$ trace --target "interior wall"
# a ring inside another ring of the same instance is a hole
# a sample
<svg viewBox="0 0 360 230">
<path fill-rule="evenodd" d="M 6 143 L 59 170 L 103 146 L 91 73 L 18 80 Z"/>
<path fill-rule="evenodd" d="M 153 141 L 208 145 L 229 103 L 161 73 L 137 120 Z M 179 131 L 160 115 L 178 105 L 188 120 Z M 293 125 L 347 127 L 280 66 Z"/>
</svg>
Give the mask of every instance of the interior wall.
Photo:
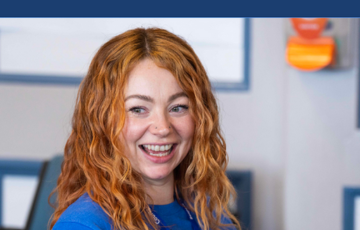
<svg viewBox="0 0 360 230">
<path fill-rule="evenodd" d="M 67 138 L 71 131 L 70 124 L 76 98 L 77 90 L 78 86 L 72 86 L 17 84 L 8 84 L 1 82 L 0 87 L 0 158 L 23 159 L 46 159 L 56 154 L 63 153 L 64 146 Z"/>
<path fill-rule="evenodd" d="M 252 31 L 251 40 L 251 63 L 250 92 L 218 92 L 217 96 L 221 110 L 222 126 L 228 146 L 229 159 L 229 168 L 248 169 L 253 172 L 253 218 L 253 230 L 283 230 L 283 185 L 285 156 L 284 147 L 285 137 L 284 133 L 285 129 L 284 104 L 286 79 L 284 73 L 285 64 L 283 58 L 285 50 L 283 31 L 283 19 L 252 19 L 251 24 Z"/>
<path fill-rule="evenodd" d="M 286 146 L 287 158 L 286 162 L 285 197 L 285 223 L 286 229 L 294 230 L 307 229 L 326 229 L 333 230 L 342 229 L 343 207 L 343 190 L 345 186 L 360 186 L 360 136 L 359 131 L 356 127 L 357 89 L 357 73 L 355 69 L 343 71 L 326 71 L 315 73 L 304 73 L 288 68 L 287 72 L 289 81 L 286 107 L 287 111 L 287 136 L 288 140 Z"/>
</svg>

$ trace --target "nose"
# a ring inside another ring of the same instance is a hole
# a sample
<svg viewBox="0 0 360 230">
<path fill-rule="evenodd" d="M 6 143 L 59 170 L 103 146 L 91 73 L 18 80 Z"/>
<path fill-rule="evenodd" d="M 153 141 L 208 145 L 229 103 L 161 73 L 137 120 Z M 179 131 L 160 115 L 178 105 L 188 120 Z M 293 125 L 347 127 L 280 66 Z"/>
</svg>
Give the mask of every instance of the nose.
<svg viewBox="0 0 360 230">
<path fill-rule="evenodd" d="M 170 134 L 171 130 L 171 123 L 168 116 L 165 114 L 157 114 L 154 118 L 153 124 L 151 126 L 151 133 L 157 136 L 164 137 Z"/>
</svg>

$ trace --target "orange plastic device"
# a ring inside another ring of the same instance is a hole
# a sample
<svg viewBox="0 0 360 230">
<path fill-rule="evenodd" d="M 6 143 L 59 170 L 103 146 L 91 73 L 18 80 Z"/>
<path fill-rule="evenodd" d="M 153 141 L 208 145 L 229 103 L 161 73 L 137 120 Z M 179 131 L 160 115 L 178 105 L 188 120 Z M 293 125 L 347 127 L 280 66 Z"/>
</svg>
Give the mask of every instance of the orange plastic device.
<svg viewBox="0 0 360 230">
<path fill-rule="evenodd" d="M 286 52 L 286 58 L 288 63 L 292 66 L 298 69 L 305 71 L 315 71 L 331 65 L 335 65 L 335 43 L 333 37 L 321 37 L 321 34 L 326 25 L 328 19 L 324 18 L 307 19 L 295 18 L 291 19 L 294 28 L 297 32 L 299 36 L 295 36 L 289 37 Z"/>
</svg>

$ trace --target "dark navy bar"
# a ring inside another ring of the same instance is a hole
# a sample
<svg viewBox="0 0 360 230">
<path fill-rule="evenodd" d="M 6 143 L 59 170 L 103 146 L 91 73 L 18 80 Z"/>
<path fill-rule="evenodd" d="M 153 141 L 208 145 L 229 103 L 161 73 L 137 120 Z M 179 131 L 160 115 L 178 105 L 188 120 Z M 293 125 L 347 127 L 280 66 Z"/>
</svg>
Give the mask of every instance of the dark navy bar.
<svg viewBox="0 0 360 230">
<path fill-rule="evenodd" d="M 206 1 L 202 0 L 192 1 L 188 0 L 176 1 L 167 1 L 163 0 L 151 1 L 147 0 L 127 1 L 111 1 L 107 0 L 101 1 L 84 0 L 72 1 L 54 1 L 34 0 L 32 1 L 19 0 L 15 1 L 1 1 L 0 16 L 5 17 L 355 17 L 360 16 L 360 12 L 357 7 L 358 3 L 354 0 L 332 1 L 319 0 L 315 1 L 309 0 L 305 0 L 295 3 L 290 1 L 280 0 L 258 0 L 250 1 L 228 0 L 221 1 L 209 0 Z"/>
</svg>

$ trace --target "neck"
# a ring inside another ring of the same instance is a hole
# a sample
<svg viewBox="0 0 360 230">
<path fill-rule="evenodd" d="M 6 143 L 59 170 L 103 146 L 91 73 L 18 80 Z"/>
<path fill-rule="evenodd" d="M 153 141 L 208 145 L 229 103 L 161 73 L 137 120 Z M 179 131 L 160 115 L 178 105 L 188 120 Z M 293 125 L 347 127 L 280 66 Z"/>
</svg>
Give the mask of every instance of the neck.
<svg viewBox="0 0 360 230">
<path fill-rule="evenodd" d="M 145 192 L 150 196 L 152 200 L 147 200 L 148 204 L 157 205 L 163 205 L 168 204 L 174 201 L 174 178 L 173 174 L 172 174 L 167 177 L 160 180 L 155 180 L 147 178 L 144 178 L 144 184 Z"/>
</svg>

